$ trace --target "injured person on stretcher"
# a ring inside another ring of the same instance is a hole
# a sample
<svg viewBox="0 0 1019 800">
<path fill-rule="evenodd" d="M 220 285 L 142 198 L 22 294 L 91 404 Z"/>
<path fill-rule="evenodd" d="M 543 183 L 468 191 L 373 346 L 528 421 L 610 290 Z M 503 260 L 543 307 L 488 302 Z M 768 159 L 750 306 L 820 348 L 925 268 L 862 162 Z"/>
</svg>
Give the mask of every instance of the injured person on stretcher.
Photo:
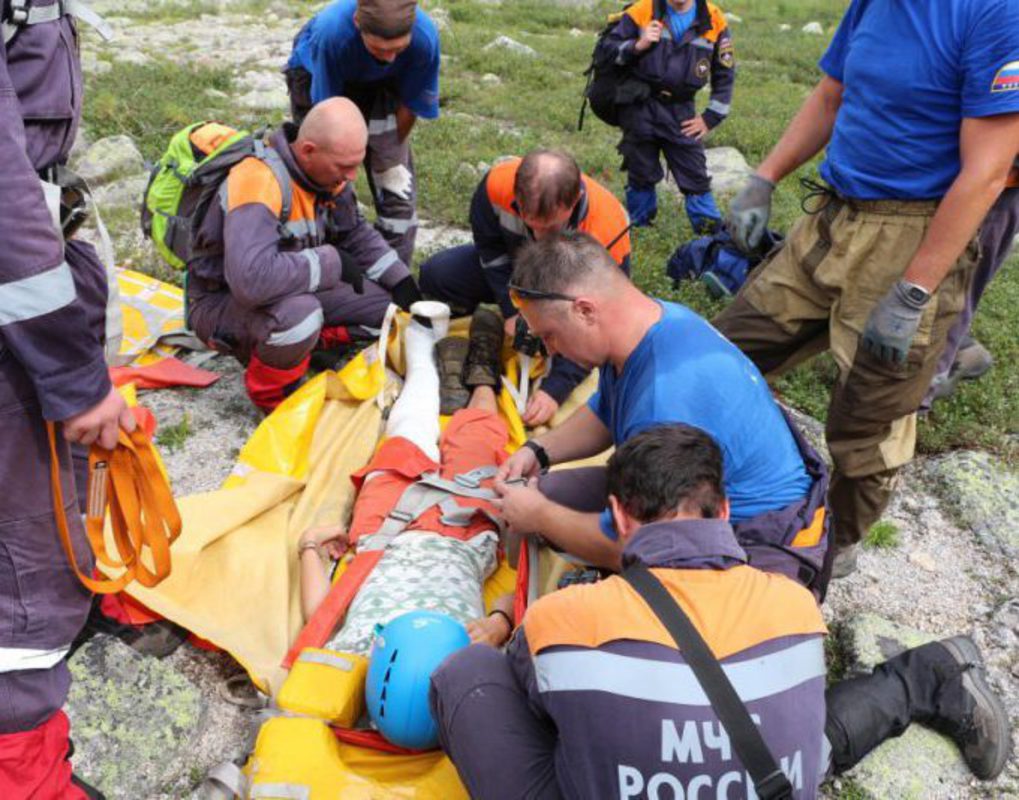
<svg viewBox="0 0 1019 800">
<path fill-rule="evenodd" d="M 374 551 L 383 554 L 364 581 L 325 648 L 365 656 L 370 650 L 376 628 L 406 612 L 425 610 L 443 613 L 465 625 L 472 641 L 500 646 L 512 633 L 512 596 L 501 598 L 486 617 L 481 587 L 497 566 L 499 538 L 490 487 L 498 467 L 507 456 L 508 428 L 497 412 L 496 389 L 499 381 L 503 323 L 499 316 L 482 308 L 474 313 L 467 347 L 463 339 L 443 338 L 449 311 L 443 303 L 421 302 L 412 306 L 412 319 L 405 331 L 406 380 L 386 422 L 385 438 L 368 465 L 351 477 L 358 489 L 349 529 L 337 524 L 311 528 L 303 533 L 299 545 L 302 611 L 307 621 L 330 593 L 332 564 L 352 548 L 359 553 Z M 463 378 L 467 406 L 454 412 L 440 436 L 440 365 L 444 387 Z"/>
</svg>

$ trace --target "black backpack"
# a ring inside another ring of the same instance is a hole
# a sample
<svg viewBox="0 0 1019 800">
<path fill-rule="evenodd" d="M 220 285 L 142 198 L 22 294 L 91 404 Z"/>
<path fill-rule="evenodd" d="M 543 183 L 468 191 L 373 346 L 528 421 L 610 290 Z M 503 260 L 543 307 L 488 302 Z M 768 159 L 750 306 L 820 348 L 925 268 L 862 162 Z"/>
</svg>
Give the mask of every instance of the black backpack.
<svg viewBox="0 0 1019 800">
<path fill-rule="evenodd" d="M 588 68 L 583 73 L 587 80 L 578 120 L 578 131 L 582 130 L 586 107 L 590 106 L 596 117 L 611 126 L 619 126 L 618 107 L 647 99 L 652 92 L 649 83 L 633 77 L 629 68 L 617 65 L 611 55 L 600 51 L 601 42 L 615 26 L 632 3 L 628 3 L 621 11 L 610 15 L 606 25 L 599 33 Z M 665 19 L 665 0 L 655 0 L 653 20 Z"/>
</svg>

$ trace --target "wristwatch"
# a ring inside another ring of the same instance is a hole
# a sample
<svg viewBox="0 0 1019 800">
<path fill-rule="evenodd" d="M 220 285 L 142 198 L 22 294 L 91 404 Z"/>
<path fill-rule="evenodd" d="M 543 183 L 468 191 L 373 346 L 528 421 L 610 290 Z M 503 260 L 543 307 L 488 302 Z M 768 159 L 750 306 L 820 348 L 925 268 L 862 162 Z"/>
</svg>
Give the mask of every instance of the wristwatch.
<svg viewBox="0 0 1019 800">
<path fill-rule="evenodd" d="M 551 465 L 549 457 L 546 450 L 534 440 L 526 440 L 522 446 L 531 450 L 535 455 L 540 467 L 543 472 L 547 472 Z"/>
<path fill-rule="evenodd" d="M 931 299 L 931 293 L 919 285 L 902 279 L 901 284 L 909 300 L 919 307 L 924 305 Z"/>
</svg>

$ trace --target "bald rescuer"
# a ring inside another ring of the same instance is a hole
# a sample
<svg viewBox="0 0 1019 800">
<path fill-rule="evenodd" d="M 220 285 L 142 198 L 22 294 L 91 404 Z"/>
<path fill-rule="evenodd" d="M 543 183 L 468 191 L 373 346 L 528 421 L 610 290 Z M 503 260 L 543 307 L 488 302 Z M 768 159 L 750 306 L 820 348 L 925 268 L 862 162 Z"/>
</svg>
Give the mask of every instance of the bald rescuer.
<svg viewBox="0 0 1019 800">
<path fill-rule="evenodd" d="M 420 280 L 423 293 L 445 302 L 461 313 L 471 313 L 479 303 L 498 303 L 506 321 L 506 334 L 512 338 L 518 312 L 510 300 L 508 287 L 516 253 L 528 241 L 543 239 L 564 231 L 584 231 L 606 247 L 621 270 L 629 275 L 630 263 L 629 219 L 622 205 L 611 192 L 589 176 L 583 174 L 574 158 L 564 151 L 539 148 L 520 158 L 509 158 L 498 163 L 483 177 L 472 198 L 470 215 L 473 243 L 445 249 L 422 264 Z M 548 422 L 577 385 L 587 376 L 588 370 L 560 355 L 553 359 L 550 371 L 531 397 L 522 416 L 526 425 L 537 426 Z"/>
<path fill-rule="evenodd" d="M 344 346 L 354 337 L 372 335 L 382 323 L 390 300 L 407 309 L 420 295 L 406 265 L 359 212 L 352 184 L 366 152 L 367 129 L 358 108 L 347 98 L 333 98 L 313 107 L 299 128 L 288 123 L 269 138 L 264 158 L 250 157 L 233 167 L 221 188 L 221 202 L 212 204 L 197 233 L 196 252 L 207 253 L 188 262 L 188 321 L 199 337 L 220 351 L 231 353 L 246 365 L 245 386 L 254 404 L 270 412 L 300 383 L 308 369 L 312 348 Z M 292 189 L 289 219 L 281 226 L 282 192 L 277 172 L 285 173 Z"/>
<path fill-rule="evenodd" d="M 641 565 L 665 587 L 665 601 L 680 605 L 721 666 L 764 744 L 797 800 L 816 798 L 821 780 L 851 768 L 877 746 L 918 721 L 952 737 L 975 776 L 989 780 L 1001 773 L 1010 752 L 1009 722 L 1003 706 L 988 686 L 978 650 L 969 638 L 961 635 L 904 652 L 876 667 L 874 673 L 825 687 L 824 623 L 812 596 L 793 581 L 752 568 L 728 521 L 730 506 L 723 489 L 723 452 L 703 431 L 673 423 L 644 430 L 619 447 L 608 464 L 607 483 L 612 516 L 623 544 L 623 566 Z M 443 749 L 449 754 L 471 796 L 491 800 L 722 798 L 778 797 L 763 790 L 755 792 L 735 736 L 731 738 L 687 658 L 656 615 L 624 577 L 613 576 L 595 584 L 572 586 L 541 598 L 529 608 L 505 653 L 480 643 L 454 653 L 433 673 L 430 699 Z"/>
</svg>

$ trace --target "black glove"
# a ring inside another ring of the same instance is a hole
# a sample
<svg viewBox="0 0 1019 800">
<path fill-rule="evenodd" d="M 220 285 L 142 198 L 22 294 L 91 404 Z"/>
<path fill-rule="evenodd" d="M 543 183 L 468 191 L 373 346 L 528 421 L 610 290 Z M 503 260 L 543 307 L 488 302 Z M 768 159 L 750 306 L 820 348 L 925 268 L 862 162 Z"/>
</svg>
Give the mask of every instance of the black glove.
<svg viewBox="0 0 1019 800">
<path fill-rule="evenodd" d="M 352 256 L 343 250 L 337 249 L 341 260 L 341 280 L 351 286 L 356 294 L 364 294 L 364 271 L 357 263 Z"/>
<path fill-rule="evenodd" d="M 391 291 L 392 299 L 402 310 L 409 311 L 411 305 L 416 302 L 422 299 L 421 293 L 412 276 L 409 275 L 395 285 Z"/>
</svg>

